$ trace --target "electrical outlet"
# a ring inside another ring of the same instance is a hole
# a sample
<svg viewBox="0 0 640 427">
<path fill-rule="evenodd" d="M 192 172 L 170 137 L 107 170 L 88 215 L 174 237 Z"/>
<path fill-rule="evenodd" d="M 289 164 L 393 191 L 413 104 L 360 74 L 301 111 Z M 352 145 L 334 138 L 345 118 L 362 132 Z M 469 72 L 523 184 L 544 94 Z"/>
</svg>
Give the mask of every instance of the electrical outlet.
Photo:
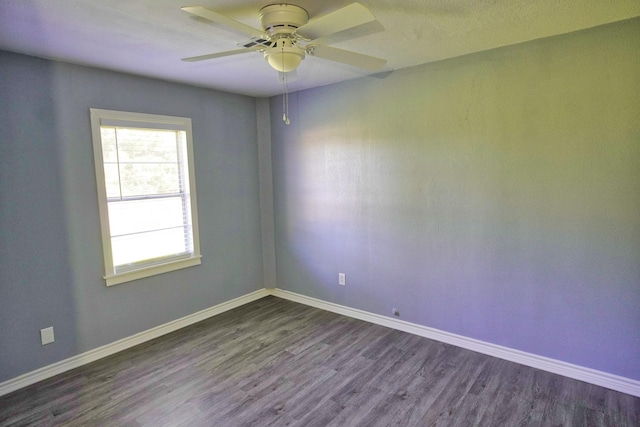
<svg viewBox="0 0 640 427">
<path fill-rule="evenodd" d="M 399 310 L 397 308 L 393 308 L 392 310 L 392 314 L 397 317 L 401 316 L 400 315 Z"/>
<path fill-rule="evenodd" d="M 53 343 L 55 340 L 54 333 L 54 329 L 53 327 L 49 327 L 40 330 L 41 342 L 43 346 L 47 344 Z"/>
<path fill-rule="evenodd" d="M 343 273 L 339 273 L 338 276 L 338 284 L 344 286 L 346 286 L 346 275 Z"/>
</svg>

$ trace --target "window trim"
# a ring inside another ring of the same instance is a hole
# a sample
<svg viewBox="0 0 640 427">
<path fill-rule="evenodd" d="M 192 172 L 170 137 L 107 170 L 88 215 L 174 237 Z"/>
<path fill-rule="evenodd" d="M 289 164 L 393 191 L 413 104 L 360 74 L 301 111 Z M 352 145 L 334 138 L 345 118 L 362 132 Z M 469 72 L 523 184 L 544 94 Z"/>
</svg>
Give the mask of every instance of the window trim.
<svg viewBox="0 0 640 427">
<path fill-rule="evenodd" d="M 190 118 L 108 110 L 90 108 L 91 128 L 92 135 L 99 211 L 104 263 L 104 278 L 107 286 L 111 286 L 201 264 L 201 257 L 199 239 L 194 160 L 191 123 Z M 126 271 L 116 272 L 113 263 L 109 217 L 101 133 L 101 125 L 128 127 L 138 127 L 154 129 L 185 131 L 186 135 L 186 147 L 189 187 L 193 250 L 193 254 L 188 254 L 181 257 L 168 257 L 166 261 L 149 266 L 142 265 Z"/>
</svg>

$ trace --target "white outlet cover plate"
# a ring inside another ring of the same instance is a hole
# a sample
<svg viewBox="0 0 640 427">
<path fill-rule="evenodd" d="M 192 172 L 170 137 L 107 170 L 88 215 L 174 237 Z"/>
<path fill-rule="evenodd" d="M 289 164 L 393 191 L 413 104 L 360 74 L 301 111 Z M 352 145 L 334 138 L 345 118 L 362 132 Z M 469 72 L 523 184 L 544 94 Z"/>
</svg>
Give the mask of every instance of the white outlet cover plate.
<svg viewBox="0 0 640 427">
<path fill-rule="evenodd" d="M 42 345 L 47 345 L 45 344 L 53 343 L 55 340 L 53 327 L 49 327 L 40 330 L 41 340 Z"/>
<path fill-rule="evenodd" d="M 346 285 L 346 275 L 343 273 L 339 273 L 338 276 L 338 284 L 344 286 Z"/>
</svg>

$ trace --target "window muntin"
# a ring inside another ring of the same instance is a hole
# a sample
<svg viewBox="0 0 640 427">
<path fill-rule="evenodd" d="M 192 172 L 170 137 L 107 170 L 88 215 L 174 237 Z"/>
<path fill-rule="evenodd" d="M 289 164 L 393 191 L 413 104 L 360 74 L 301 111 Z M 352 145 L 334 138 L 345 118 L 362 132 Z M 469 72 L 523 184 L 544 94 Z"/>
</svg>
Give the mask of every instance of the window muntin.
<svg viewBox="0 0 640 427">
<path fill-rule="evenodd" d="M 185 118 L 91 109 L 92 126 L 105 264 L 105 280 L 110 285 L 199 264 L 200 260 L 197 226 L 190 119 Z"/>
</svg>

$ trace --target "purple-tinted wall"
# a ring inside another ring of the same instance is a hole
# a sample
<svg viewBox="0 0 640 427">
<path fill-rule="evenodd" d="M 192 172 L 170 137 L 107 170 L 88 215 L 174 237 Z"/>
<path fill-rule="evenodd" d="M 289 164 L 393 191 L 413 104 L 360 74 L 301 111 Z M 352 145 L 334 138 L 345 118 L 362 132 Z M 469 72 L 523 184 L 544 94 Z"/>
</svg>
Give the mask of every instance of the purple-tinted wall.
<svg viewBox="0 0 640 427">
<path fill-rule="evenodd" d="M 391 317 L 391 307 L 398 307 L 403 320 L 638 380 L 640 380 L 640 89 L 640 19 L 629 21 L 394 72 L 385 79 L 366 79 L 300 92 L 291 97 L 291 126 L 281 124 L 280 98 L 271 99 L 277 270 L 279 288 Z M 338 272 L 346 274 L 347 286 L 338 286 Z"/>
</svg>

